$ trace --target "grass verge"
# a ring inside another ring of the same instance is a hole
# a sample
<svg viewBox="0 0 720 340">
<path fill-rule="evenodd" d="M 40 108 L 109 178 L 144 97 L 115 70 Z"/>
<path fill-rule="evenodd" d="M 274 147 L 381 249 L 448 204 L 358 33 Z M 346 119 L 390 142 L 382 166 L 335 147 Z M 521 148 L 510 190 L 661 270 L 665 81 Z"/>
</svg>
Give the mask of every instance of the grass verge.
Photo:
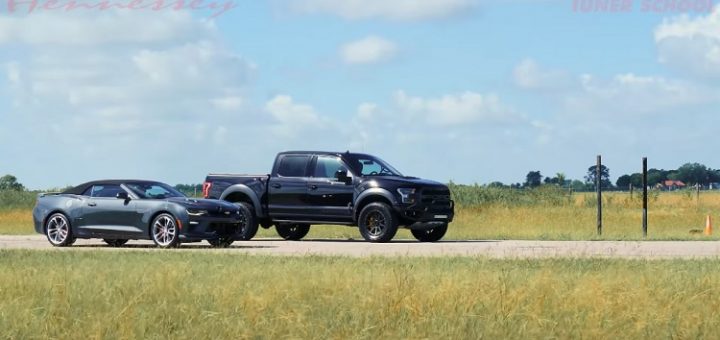
<svg viewBox="0 0 720 340">
<path fill-rule="evenodd" d="M 720 260 L 694 261 L 638 261 L 587 259 L 499 260 L 479 258 L 398 258 L 274 257 L 165 251 L 133 252 L 0 251 L 0 338 L 346 338 L 357 339 L 398 338 L 701 338 L 720 334 L 717 312 L 720 308 Z"/>
</svg>

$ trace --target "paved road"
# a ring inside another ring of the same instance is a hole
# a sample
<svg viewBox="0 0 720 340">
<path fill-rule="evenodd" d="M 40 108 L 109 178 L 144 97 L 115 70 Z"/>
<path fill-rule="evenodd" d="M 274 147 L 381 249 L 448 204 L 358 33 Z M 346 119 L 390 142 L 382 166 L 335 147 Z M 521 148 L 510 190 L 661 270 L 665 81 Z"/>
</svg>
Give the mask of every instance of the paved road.
<svg viewBox="0 0 720 340">
<path fill-rule="evenodd" d="M 503 258 L 579 257 L 653 258 L 693 258 L 720 257 L 720 242 L 678 242 L 680 241 L 644 242 L 593 241 L 450 241 L 431 244 L 400 240 L 386 244 L 373 244 L 360 241 L 322 240 L 308 240 L 300 242 L 290 242 L 273 239 L 261 239 L 245 242 L 236 242 L 231 248 L 219 250 L 210 248 L 207 243 L 185 244 L 180 251 L 217 251 L 224 252 L 294 256 L 311 255 L 336 255 L 356 257 L 369 256 L 485 256 Z M 32 236 L 0 236 L 0 249 L 53 249 L 42 234 Z M 118 249 L 108 247 L 100 240 L 80 240 L 71 248 L 65 248 L 61 250 L 108 250 L 117 251 Z M 120 250 L 163 251 L 154 248 L 150 241 L 132 241 Z"/>
</svg>

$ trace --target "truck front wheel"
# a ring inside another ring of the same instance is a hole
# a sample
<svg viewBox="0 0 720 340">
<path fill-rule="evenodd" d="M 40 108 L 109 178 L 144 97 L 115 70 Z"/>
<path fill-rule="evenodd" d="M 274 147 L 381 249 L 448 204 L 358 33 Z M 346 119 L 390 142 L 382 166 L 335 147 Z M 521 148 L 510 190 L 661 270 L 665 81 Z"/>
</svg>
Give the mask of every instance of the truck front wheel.
<svg viewBox="0 0 720 340">
<path fill-rule="evenodd" d="M 304 224 L 286 224 L 285 223 L 276 225 L 276 230 L 279 236 L 286 240 L 291 241 L 298 241 L 305 237 L 308 233 L 310 229 L 310 225 Z"/>
<path fill-rule="evenodd" d="M 419 230 L 411 230 L 411 232 L 416 239 L 421 242 L 436 242 L 440 240 L 444 237 L 446 233 L 448 228 L 448 224 L 446 223 L 442 225 L 431 229 Z"/>
<path fill-rule="evenodd" d="M 366 241 L 377 243 L 385 243 L 391 241 L 397 232 L 398 228 L 398 221 L 390 206 L 385 203 L 379 202 L 369 204 L 363 208 L 359 216 L 358 224 L 361 234 Z"/>
</svg>

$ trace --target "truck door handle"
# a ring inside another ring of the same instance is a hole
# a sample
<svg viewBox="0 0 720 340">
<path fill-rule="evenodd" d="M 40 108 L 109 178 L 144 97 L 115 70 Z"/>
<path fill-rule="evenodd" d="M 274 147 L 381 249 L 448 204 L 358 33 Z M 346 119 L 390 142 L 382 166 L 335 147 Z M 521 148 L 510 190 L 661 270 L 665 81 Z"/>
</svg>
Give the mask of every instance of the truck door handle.
<svg viewBox="0 0 720 340">
<path fill-rule="evenodd" d="M 311 185 L 310 188 L 312 190 L 317 190 L 318 188 L 318 186 L 316 185 Z"/>
<path fill-rule="evenodd" d="M 272 184 L 271 187 L 274 188 L 278 189 L 282 187 L 280 184 Z"/>
<path fill-rule="evenodd" d="M 88 205 L 88 206 L 93 207 L 97 206 L 97 203 L 93 202 L 89 202 Z"/>
</svg>

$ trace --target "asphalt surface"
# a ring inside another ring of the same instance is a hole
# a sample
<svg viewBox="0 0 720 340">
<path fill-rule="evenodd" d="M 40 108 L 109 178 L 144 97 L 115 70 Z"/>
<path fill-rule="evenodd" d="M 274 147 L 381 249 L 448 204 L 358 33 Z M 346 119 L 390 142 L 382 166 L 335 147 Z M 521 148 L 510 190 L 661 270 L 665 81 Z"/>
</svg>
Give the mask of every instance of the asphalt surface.
<svg viewBox="0 0 720 340">
<path fill-rule="evenodd" d="M 708 241 L 696 241 L 692 242 L 672 241 L 633 242 L 617 241 L 449 241 L 434 243 L 422 243 L 412 240 L 399 240 L 384 244 L 374 244 L 356 240 L 336 240 L 314 239 L 297 242 L 291 242 L 275 239 L 260 239 L 246 242 L 235 242 L 229 249 L 213 249 L 206 242 L 199 243 L 183 244 L 179 251 L 211 251 L 244 254 L 278 255 L 285 256 L 325 255 L 359 257 L 376 256 L 483 256 L 501 258 L 589 257 L 661 259 L 672 258 L 720 258 L 720 242 Z M 0 236 L 0 249 L 30 249 L 71 251 L 94 250 L 121 251 L 127 250 L 166 251 L 154 247 L 151 241 L 131 241 L 122 248 L 110 248 L 101 240 L 78 240 L 71 248 L 53 248 L 42 234 L 31 236 Z"/>
</svg>

